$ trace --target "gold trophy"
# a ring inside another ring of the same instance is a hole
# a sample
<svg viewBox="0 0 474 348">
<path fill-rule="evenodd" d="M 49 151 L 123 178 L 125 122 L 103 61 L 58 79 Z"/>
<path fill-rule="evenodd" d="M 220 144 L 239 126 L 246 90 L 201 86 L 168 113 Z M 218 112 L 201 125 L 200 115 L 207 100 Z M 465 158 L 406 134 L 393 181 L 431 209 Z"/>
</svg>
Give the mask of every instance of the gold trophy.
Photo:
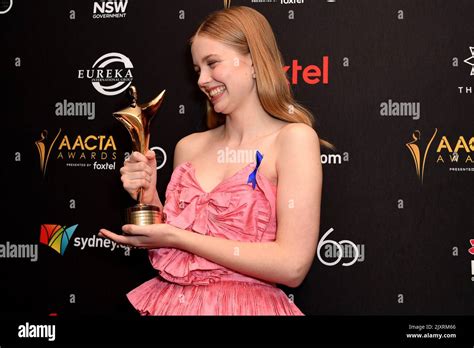
<svg viewBox="0 0 474 348">
<path fill-rule="evenodd" d="M 150 131 L 150 124 L 152 119 L 158 110 L 163 100 L 165 89 L 158 96 L 148 103 L 140 105 L 137 104 L 137 90 L 135 86 L 130 86 L 128 91 L 132 100 L 130 106 L 126 108 L 113 113 L 114 117 L 120 121 L 127 129 L 132 139 L 132 150 L 145 154 L 149 147 Z M 143 188 L 140 188 L 137 194 L 137 198 L 138 204 L 127 209 L 127 223 L 139 225 L 147 225 L 161 223 L 165 222 L 163 213 L 159 207 L 142 203 Z"/>
</svg>

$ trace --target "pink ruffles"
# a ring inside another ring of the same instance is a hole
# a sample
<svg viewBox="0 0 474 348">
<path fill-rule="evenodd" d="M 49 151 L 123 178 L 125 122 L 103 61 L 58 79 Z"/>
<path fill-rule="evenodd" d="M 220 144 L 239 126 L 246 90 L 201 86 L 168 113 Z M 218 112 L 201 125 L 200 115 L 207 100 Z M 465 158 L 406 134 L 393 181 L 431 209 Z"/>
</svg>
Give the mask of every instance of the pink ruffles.
<svg viewBox="0 0 474 348">
<path fill-rule="evenodd" d="M 283 291 L 271 286 L 245 282 L 223 281 L 205 286 L 184 286 L 162 281 L 157 278 L 153 278 L 132 291 L 127 296 L 140 313 L 142 315 L 304 315 Z"/>
<path fill-rule="evenodd" d="M 131 303 L 144 315 L 217 314 L 233 315 L 246 314 L 279 314 L 302 315 L 301 311 L 275 285 L 233 271 L 196 255 L 175 248 L 160 248 L 149 250 L 149 258 L 152 265 L 158 271 L 160 276 L 148 281 L 127 294 Z M 276 186 L 257 171 L 257 186 L 254 190 L 250 184 L 246 184 L 251 169 L 255 169 L 255 164 L 249 164 L 230 177 L 222 181 L 211 192 L 204 192 L 195 176 L 194 168 L 190 162 L 185 162 L 174 170 L 167 188 L 164 209 L 167 218 L 166 223 L 188 231 L 216 237 L 249 242 L 273 241 L 276 237 Z"/>
</svg>

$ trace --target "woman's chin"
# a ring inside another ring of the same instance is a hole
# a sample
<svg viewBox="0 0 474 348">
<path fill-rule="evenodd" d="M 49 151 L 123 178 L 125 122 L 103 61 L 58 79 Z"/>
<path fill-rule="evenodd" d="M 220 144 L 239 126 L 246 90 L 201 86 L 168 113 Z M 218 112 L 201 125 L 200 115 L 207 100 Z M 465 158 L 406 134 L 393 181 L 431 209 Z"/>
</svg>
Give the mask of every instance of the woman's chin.
<svg viewBox="0 0 474 348">
<path fill-rule="evenodd" d="M 214 110 L 217 114 L 218 113 L 222 114 L 224 110 L 223 108 L 218 105 L 214 105 Z"/>
</svg>

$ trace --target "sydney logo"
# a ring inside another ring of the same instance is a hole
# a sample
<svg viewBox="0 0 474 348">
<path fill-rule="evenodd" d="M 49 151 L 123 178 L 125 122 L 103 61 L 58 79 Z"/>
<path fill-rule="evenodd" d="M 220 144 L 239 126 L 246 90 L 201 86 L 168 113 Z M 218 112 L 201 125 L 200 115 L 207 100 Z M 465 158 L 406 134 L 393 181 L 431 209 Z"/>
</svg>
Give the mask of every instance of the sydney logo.
<svg viewBox="0 0 474 348">
<path fill-rule="evenodd" d="M 65 252 L 71 238 L 75 231 L 78 226 L 78 224 L 69 227 L 57 225 L 47 224 L 41 225 L 40 239 L 40 243 L 48 246 L 63 256 Z"/>
</svg>

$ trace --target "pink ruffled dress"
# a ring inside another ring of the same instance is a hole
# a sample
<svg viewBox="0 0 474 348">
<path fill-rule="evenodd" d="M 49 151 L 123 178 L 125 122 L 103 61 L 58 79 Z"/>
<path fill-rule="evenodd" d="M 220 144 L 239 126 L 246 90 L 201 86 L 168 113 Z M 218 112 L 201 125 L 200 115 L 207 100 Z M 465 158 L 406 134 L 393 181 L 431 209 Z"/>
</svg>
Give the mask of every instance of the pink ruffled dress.
<svg viewBox="0 0 474 348">
<path fill-rule="evenodd" d="M 132 305 L 143 315 L 304 315 L 286 294 L 274 284 L 241 274 L 198 256 L 179 249 L 168 248 L 149 249 L 149 258 L 152 265 L 158 272 L 158 276 L 146 282 L 129 292 L 127 296 Z M 205 192 L 197 181 L 194 168 L 190 162 L 186 162 L 176 167 L 167 186 L 164 210 L 166 214 L 166 223 L 188 231 L 221 238 L 246 242 L 267 242 L 276 240 L 276 186 L 258 172 L 259 161 L 249 164 L 230 177 L 222 181 L 210 192 Z M 253 175 L 253 183 L 247 183 Z"/>
</svg>

